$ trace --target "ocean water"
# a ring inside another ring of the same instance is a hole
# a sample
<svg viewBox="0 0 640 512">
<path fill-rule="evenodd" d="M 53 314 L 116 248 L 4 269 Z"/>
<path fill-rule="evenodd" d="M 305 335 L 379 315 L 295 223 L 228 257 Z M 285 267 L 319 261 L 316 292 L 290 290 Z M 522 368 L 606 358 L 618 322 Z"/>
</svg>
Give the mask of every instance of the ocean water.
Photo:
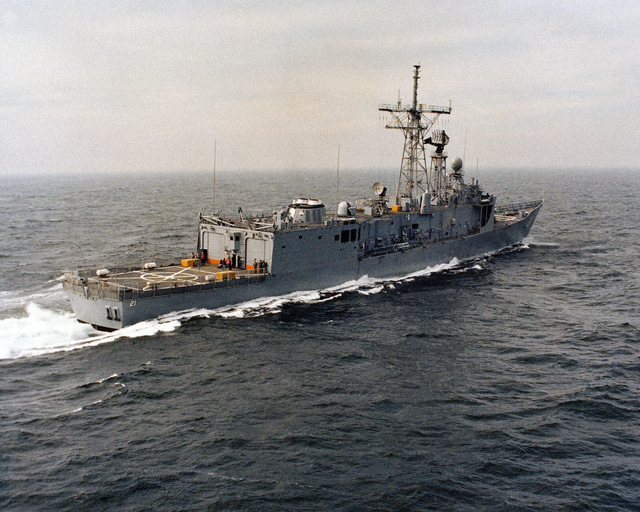
<svg viewBox="0 0 640 512">
<path fill-rule="evenodd" d="M 212 176 L 203 173 L 53 177 L 2 178 L 0 191 L 0 509 L 10 511 L 55 510 L 274 510 L 640 511 L 640 210 L 637 206 L 640 171 L 483 171 L 480 183 L 504 202 L 545 198 L 543 209 L 525 245 L 470 261 L 456 261 L 412 275 L 383 280 L 364 279 L 334 288 L 265 299 L 219 310 L 182 312 L 104 335 L 76 321 L 62 290 L 61 273 L 80 267 L 109 267 L 192 253 L 199 211 L 213 208 Z M 229 211 L 284 205 L 294 196 L 320 196 L 331 209 L 336 197 L 336 176 L 330 173 L 219 173 L 215 205 Z M 395 172 L 341 172 L 340 197 L 365 196 L 375 180 L 394 188 Z"/>
</svg>

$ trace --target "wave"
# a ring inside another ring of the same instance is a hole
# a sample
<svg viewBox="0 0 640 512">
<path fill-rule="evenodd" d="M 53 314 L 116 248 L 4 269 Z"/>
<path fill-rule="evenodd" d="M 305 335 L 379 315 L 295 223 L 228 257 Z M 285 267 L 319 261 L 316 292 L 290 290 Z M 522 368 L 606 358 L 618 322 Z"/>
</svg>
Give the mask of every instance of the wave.
<svg viewBox="0 0 640 512">
<path fill-rule="evenodd" d="M 403 276 L 387 278 L 371 278 L 365 275 L 359 279 L 346 282 L 340 285 L 319 290 L 296 292 L 278 297 L 266 297 L 227 307 L 206 311 L 206 316 L 219 316 L 225 318 L 241 318 L 261 316 L 265 314 L 271 314 L 280 312 L 283 305 L 287 304 L 315 304 L 334 300 L 350 292 L 356 292 L 366 295 L 371 295 L 379 293 L 385 289 L 385 285 L 403 281 L 410 281 L 419 276 L 431 274 L 457 265 L 458 260 L 453 260 L 450 264 L 427 268 L 418 272 Z"/>
<path fill-rule="evenodd" d="M 86 325 L 80 324 L 72 313 L 51 310 L 30 301 L 25 308 L 26 316 L 15 318 L 3 318 L 0 322 L 0 359 L 24 357 L 59 350 L 86 338 L 93 329 Z"/>
<path fill-rule="evenodd" d="M 0 312 L 15 309 L 24 309 L 29 303 L 50 304 L 62 301 L 66 301 L 66 297 L 63 288 L 62 282 L 57 279 L 49 282 L 56 284 L 43 290 L 33 292 L 15 291 L 0 291 Z"/>
<path fill-rule="evenodd" d="M 180 322 L 172 319 L 146 321 L 111 333 L 101 333 L 90 326 L 78 322 L 74 314 L 49 309 L 34 303 L 28 303 L 25 309 L 26 316 L 15 318 L 7 318 L 0 320 L 0 359 L 14 359 L 38 356 L 56 352 L 64 352 L 111 342 L 123 337 L 133 338 L 153 335 L 159 332 L 170 332 L 180 326 Z"/>
<path fill-rule="evenodd" d="M 111 342 L 121 338 L 135 338 L 173 332 L 180 327 L 183 322 L 192 318 L 217 316 L 223 318 L 249 318 L 279 313 L 284 305 L 299 304 L 315 304 L 338 299 L 346 293 L 357 293 L 365 295 L 374 295 L 395 287 L 397 283 L 411 282 L 418 278 L 445 271 L 463 272 L 483 269 L 477 260 L 470 261 L 468 265 L 463 265 L 455 258 L 448 263 L 434 266 L 406 275 L 386 278 L 371 278 L 367 276 L 326 289 L 294 292 L 286 295 L 259 298 L 242 303 L 214 309 L 194 309 L 171 313 L 108 333 L 101 333 L 88 325 L 79 323 L 73 313 L 48 308 L 33 301 L 46 297 L 50 299 L 54 295 L 63 294 L 62 285 L 58 283 L 47 291 L 23 296 L 12 292 L 0 292 L 0 303 L 1 307 L 24 305 L 24 317 L 0 319 L 0 359 L 14 359 L 39 356 L 57 352 L 65 352 Z"/>
<path fill-rule="evenodd" d="M 207 317 L 216 316 L 224 318 L 247 318 L 279 313 L 284 305 L 299 304 L 316 304 L 338 299 L 346 293 L 355 292 L 364 295 L 373 295 L 390 288 L 395 288 L 395 284 L 405 282 L 411 282 L 420 277 L 425 277 L 435 273 L 453 270 L 466 271 L 472 269 L 483 269 L 477 262 L 471 267 L 460 267 L 460 261 L 455 257 L 448 263 L 426 268 L 406 275 L 384 278 L 372 278 L 366 275 L 356 280 L 349 281 L 339 285 L 322 289 L 306 291 L 299 291 L 284 295 L 258 298 L 242 303 L 209 310 L 205 309 L 192 310 L 166 315 L 160 319 L 170 318 L 178 321 L 196 317 Z"/>
<path fill-rule="evenodd" d="M 538 240 L 534 237 L 528 235 L 520 245 L 525 246 L 522 248 L 537 247 L 550 247 L 554 248 L 561 247 L 561 244 L 556 242 L 551 242 L 544 240 Z"/>
</svg>

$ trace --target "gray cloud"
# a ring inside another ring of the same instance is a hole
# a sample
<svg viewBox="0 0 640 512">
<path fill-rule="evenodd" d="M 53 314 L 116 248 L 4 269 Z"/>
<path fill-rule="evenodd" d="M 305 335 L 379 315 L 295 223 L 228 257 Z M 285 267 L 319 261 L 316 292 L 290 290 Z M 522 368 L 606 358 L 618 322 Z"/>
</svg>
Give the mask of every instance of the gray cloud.
<svg viewBox="0 0 640 512">
<path fill-rule="evenodd" d="M 494 2 L 402 2 L 135 2 L 90 3 L 70 1 L 2 3 L 0 15 L 0 172 L 108 172 L 114 170 L 180 170 L 211 168 L 214 138 L 218 140 L 220 168 L 333 168 L 337 145 L 341 144 L 343 167 L 398 167 L 401 144 L 397 133 L 382 130 L 377 104 L 410 98 L 412 64 L 421 63 L 420 101 L 454 106 L 447 126 L 453 141 L 450 153 L 462 153 L 466 133 L 468 157 L 479 156 L 483 166 L 637 167 L 640 163 L 637 120 L 640 103 L 638 97 L 640 8 L 631 2 Z"/>
</svg>

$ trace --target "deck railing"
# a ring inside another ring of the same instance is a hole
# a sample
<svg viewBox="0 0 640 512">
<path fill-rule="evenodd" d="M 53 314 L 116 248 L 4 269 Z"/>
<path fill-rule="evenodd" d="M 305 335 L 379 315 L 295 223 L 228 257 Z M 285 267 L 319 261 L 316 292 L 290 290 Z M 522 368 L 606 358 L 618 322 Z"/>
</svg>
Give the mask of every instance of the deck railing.
<svg viewBox="0 0 640 512">
<path fill-rule="evenodd" d="M 94 278 L 86 279 L 77 274 L 67 274 L 63 282 L 65 289 L 77 294 L 83 294 L 86 298 L 90 297 L 120 301 L 134 300 L 141 298 L 172 295 L 223 288 L 252 285 L 264 282 L 267 274 L 263 273 L 248 274 L 229 279 L 197 282 L 174 280 L 148 285 L 142 288 L 118 283 L 114 278 L 98 279 Z"/>
<path fill-rule="evenodd" d="M 534 209 L 544 202 L 541 200 L 536 200 L 538 201 L 515 203 L 507 205 L 498 205 L 494 208 L 496 213 L 509 213 L 511 212 L 516 213 L 521 210 Z"/>
</svg>

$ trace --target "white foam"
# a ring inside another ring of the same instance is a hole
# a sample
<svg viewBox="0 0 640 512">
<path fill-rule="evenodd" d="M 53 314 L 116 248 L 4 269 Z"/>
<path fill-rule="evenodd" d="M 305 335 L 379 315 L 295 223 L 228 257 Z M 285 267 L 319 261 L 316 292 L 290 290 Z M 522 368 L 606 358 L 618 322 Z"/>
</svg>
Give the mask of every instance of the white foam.
<svg viewBox="0 0 640 512">
<path fill-rule="evenodd" d="M 210 310 L 202 309 L 186 311 L 175 314 L 175 318 L 181 320 L 196 317 L 205 317 L 216 316 L 224 318 L 245 318 L 277 313 L 281 311 L 281 307 L 286 304 L 317 304 L 337 299 L 347 292 L 356 292 L 366 295 L 372 295 L 382 292 L 385 288 L 394 289 L 394 283 L 411 281 L 418 277 L 427 276 L 431 274 L 454 268 L 461 263 L 457 258 L 453 258 L 449 263 L 437 265 L 420 270 L 407 275 L 387 278 L 371 278 L 366 275 L 356 280 L 349 281 L 339 285 L 319 290 L 303 291 L 295 292 L 281 296 L 265 297 L 230 306 Z"/>
<path fill-rule="evenodd" d="M 0 358 L 15 358 L 38 353 L 56 350 L 60 347 L 65 347 L 86 339 L 91 332 L 96 332 L 89 326 L 78 323 L 73 314 L 46 309 L 36 303 L 28 303 L 24 311 L 26 316 L 15 318 L 5 318 L 0 321 Z"/>
<path fill-rule="evenodd" d="M 356 292 L 366 295 L 373 295 L 395 287 L 395 283 L 410 282 L 416 278 L 454 268 L 461 263 L 455 258 L 448 263 L 426 268 L 406 275 L 387 278 L 371 278 L 366 276 L 327 289 L 295 292 L 285 295 L 259 298 L 235 305 L 212 309 L 196 309 L 172 313 L 109 333 L 100 333 L 88 325 L 79 323 L 72 313 L 47 308 L 34 302 L 36 300 L 58 298 L 63 292 L 61 282 L 46 291 L 25 295 L 14 292 L 0 292 L 0 306 L 24 306 L 22 317 L 0 319 L 0 359 L 30 357 L 56 352 L 69 351 L 111 342 L 124 337 L 135 338 L 173 332 L 180 326 L 182 321 L 197 317 L 246 318 L 278 313 L 284 304 L 314 304 L 334 300 L 349 292 Z M 116 378 L 115 374 L 106 379 Z M 471 268 L 482 268 L 476 265 Z"/>
<path fill-rule="evenodd" d="M 384 285 L 378 285 L 380 286 L 375 286 L 371 288 L 358 290 L 358 294 L 359 293 L 363 295 L 373 295 L 379 293 L 384 290 Z"/>
<path fill-rule="evenodd" d="M 60 282 L 47 289 L 35 292 L 26 293 L 23 291 L 0 291 L 0 311 L 25 308 L 29 303 L 54 303 L 67 300 L 63 288 L 62 283 Z"/>
<path fill-rule="evenodd" d="M 259 316 L 266 314 L 272 314 L 280 312 L 283 305 L 288 304 L 303 304 L 323 302 L 328 299 L 322 296 L 319 290 L 308 291 L 294 292 L 290 294 L 279 296 L 272 296 L 255 299 L 232 306 L 228 306 L 208 311 L 208 314 L 218 316 L 225 318 L 243 318 Z"/>
<path fill-rule="evenodd" d="M 118 377 L 118 374 L 113 374 L 108 377 L 98 380 L 97 383 L 103 383 L 108 380 L 113 379 Z"/>
<path fill-rule="evenodd" d="M 29 303 L 25 309 L 26 316 L 7 318 L 0 320 L 0 359 L 10 359 L 43 355 L 48 353 L 69 351 L 111 342 L 123 337 L 135 338 L 145 336 L 151 336 L 159 332 L 171 332 L 181 325 L 177 318 L 171 318 L 163 320 L 156 319 L 143 322 L 109 333 L 100 333 L 87 324 L 79 323 L 72 313 L 51 310 L 34 303 Z"/>
<path fill-rule="evenodd" d="M 553 248 L 561 247 L 561 244 L 554 242 L 542 241 L 538 241 L 534 239 L 526 238 L 523 242 L 523 248 L 529 248 L 530 246 L 539 247 L 555 247 Z"/>
</svg>

